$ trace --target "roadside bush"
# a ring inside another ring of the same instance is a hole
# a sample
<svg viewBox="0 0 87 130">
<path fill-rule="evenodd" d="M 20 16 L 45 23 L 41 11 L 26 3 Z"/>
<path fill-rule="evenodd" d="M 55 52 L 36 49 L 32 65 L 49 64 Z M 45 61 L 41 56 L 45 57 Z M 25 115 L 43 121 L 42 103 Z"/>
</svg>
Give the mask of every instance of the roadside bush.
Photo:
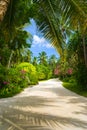
<svg viewBox="0 0 87 130">
<path fill-rule="evenodd" d="M 63 80 L 63 82 L 74 83 L 76 83 L 76 80 L 74 76 L 70 76 L 72 77 L 65 77 Z"/>
<path fill-rule="evenodd" d="M 20 92 L 26 87 L 29 85 L 33 84 L 37 84 L 38 82 L 37 74 L 36 72 L 36 68 L 32 65 L 28 63 L 23 63 L 19 64 L 16 68 L 12 68 L 8 69 L 4 67 L 1 65 L 0 66 L 0 97 L 9 97 L 14 95 Z"/>
<path fill-rule="evenodd" d="M 8 69 L 2 66 L 0 66 L 0 72 L 3 72 L 1 73 L 0 74 L 0 97 L 9 97 L 14 95 L 18 93 L 25 87 L 27 87 L 28 83 L 25 78 L 25 80 L 24 81 L 21 77 L 21 73 L 20 73 L 15 69 L 17 68 L 12 68 Z"/>
<path fill-rule="evenodd" d="M 69 79 L 69 83 L 76 83 L 76 79 L 72 77 Z"/>
<path fill-rule="evenodd" d="M 26 86 L 29 84 L 27 78 L 26 77 L 26 73 L 21 73 L 23 72 L 19 71 L 15 68 L 10 68 L 8 74 L 9 82 L 17 86 L 20 86 L 20 88 L 28 87 Z"/>
<path fill-rule="evenodd" d="M 0 63 L 0 89 L 1 89 L 8 84 L 8 80 L 7 75 L 8 71 L 5 66 L 4 68 Z"/>
<path fill-rule="evenodd" d="M 70 78 L 71 77 L 65 77 L 63 80 L 63 82 L 69 82 Z"/>
<path fill-rule="evenodd" d="M 22 76 L 22 79 L 23 77 L 25 81 L 25 79 L 29 82 L 27 83 L 32 85 L 33 84 L 37 84 L 38 82 L 38 78 L 35 66 L 32 65 L 32 64 L 25 62 L 24 62 L 20 64 L 16 67 L 19 72 L 21 72 Z M 25 74 L 25 77 L 22 75 Z"/>
<path fill-rule="evenodd" d="M 78 84 L 82 89 L 83 90 L 87 90 L 87 69 L 85 65 L 84 64 L 80 64 L 79 66 L 78 64 L 78 68 L 75 74 L 76 75 L 76 79 Z"/>
<path fill-rule="evenodd" d="M 49 69 L 50 68 L 44 65 L 37 65 L 37 69 L 38 77 L 39 80 L 44 80 L 48 79 L 52 77 L 52 71 Z"/>
<path fill-rule="evenodd" d="M 22 91 L 23 89 L 19 87 L 21 86 L 15 86 L 17 85 L 13 84 L 10 83 L 9 85 L 5 87 L 1 90 L 0 91 L 0 95 L 1 99 L 3 96 L 3 98 L 8 97 L 10 97 Z"/>
</svg>

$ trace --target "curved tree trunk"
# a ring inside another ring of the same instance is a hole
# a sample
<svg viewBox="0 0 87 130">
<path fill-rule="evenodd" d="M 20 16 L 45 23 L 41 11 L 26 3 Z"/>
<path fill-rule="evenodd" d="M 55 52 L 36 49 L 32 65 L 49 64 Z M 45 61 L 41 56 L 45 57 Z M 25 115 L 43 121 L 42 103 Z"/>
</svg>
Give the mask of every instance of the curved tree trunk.
<svg viewBox="0 0 87 130">
<path fill-rule="evenodd" d="M 10 0 L 0 0 L 0 22 L 4 20 L 3 19 L 6 13 L 8 6 L 10 2 Z"/>
</svg>

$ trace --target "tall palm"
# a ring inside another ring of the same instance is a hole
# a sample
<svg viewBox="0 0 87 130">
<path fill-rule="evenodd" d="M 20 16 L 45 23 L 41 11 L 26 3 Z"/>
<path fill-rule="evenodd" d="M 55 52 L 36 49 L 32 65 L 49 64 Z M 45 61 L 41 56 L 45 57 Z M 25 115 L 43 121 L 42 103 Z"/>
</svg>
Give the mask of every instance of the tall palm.
<svg viewBox="0 0 87 130">
<path fill-rule="evenodd" d="M 28 49 L 30 48 L 24 48 L 22 51 L 21 56 L 22 54 L 21 58 L 21 62 L 30 62 L 31 63 L 32 52 Z"/>
<path fill-rule="evenodd" d="M 39 58 L 35 57 L 33 59 L 33 65 L 35 65 L 35 67 L 38 63 L 38 59 Z"/>
<path fill-rule="evenodd" d="M 2 22 L 0 24 L 0 32 L 3 34 L 4 40 L 6 44 L 10 48 L 11 52 L 11 54 L 9 58 L 8 65 L 9 66 L 10 66 L 11 60 L 14 53 L 14 51 L 16 56 L 16 54 L 19 55 L 20 50 L 24 45 L 24 47 L 28 46 L 29 44 L 28 45 L 26 44 L 26 40 L 27 36 L 26 37 L 26 32 L 23 31 L 23 27 L 25 23 L 29 22 L 28 12 L 29 12 L 30 5 L 30 1 L 26 0 L 25 1 L 23 0 L 10 0 L 9 3 L 7 10 Z M 2 0 L 6 2 L 8 3 L 8 0 Z M 1 0 L 0 2 L 3 1 Z"/>
<path fill-rule="evenodd" d="M 23 60 L 23 56 L 25 61 L 25 59 L 29 62 L 31 57 L 30 56 L 30 51 L 27 49 L 30 48 L 31 44 L 32 43 L 27 42 L 26 38 L 27 40 L 29 38 L 30 40 L 31 36 L 31 35 L 24 31 L 19 30 L 18 32 L 17 30 L 17 33 L 13 40 L 11 40 L 11 42 L 9 44 L 9 48 L 11 51 L 11 52 L 8 62 L 8 68 L 9 68 L 11 64 L 11 60 L 16 63 L 19 62 L 21 61 L 19 60 Z"/>
<path fill-rule="evenodd" d="M 46 52 L 42 51 L 43 52 L 39 53 L 38 59 L 39 59 L 40 64 L 46 65 L 47 63 L 47 56 Z"/>
<path fill-rule="evenodd" d="M 51 57 L 49 59 L 49 64 L 52 66 L 57 63 L 57 59 L 55 55 L 51 55 Z"/>
<path fill-rule="evenodd" d="M 49 59 L 49 65 L 53 72 L 54 72 L 55 67 L 56 69 L 57 64 L 57 60 L 58 60 L 55 55 L 51 55 L 51 57 Z"/>
</svg>

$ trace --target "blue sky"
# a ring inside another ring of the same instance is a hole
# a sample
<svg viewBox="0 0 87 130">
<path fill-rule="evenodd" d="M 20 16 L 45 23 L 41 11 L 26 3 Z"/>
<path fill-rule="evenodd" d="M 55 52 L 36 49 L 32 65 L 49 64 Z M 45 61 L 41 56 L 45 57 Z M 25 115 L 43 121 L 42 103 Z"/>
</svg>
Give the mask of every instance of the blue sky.
<svg viewBox="0 0 87 130">
<path fill-rule="evenodd" d="M 31 20 L 31 25 L 26 26 L 24 30 L 26 30 L 26 31 L 31 33 L 33 37 L 32 45 L 30 50 L 33 52 L 33 56 L 38 56 L 39 53 L 43 51 L 45 51 L 46 52 L 48 56 L 55 55 L 57 57 L 59 57 L 58 53 L 56 51 L 52 45 L 51 45 L 49 41 L 44 38 L 38 30 L 35 22 L 32 18 Z"/>
</svg>

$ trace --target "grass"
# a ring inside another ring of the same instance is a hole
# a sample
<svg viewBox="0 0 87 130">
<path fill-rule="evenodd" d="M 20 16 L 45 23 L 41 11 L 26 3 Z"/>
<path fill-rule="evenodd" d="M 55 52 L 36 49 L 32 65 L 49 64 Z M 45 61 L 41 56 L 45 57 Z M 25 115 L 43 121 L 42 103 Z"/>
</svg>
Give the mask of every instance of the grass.
<svg viewBox="0 0 87 130">
<path fill-rule="evenodd" d="M 87 97 L 87 90 L 83 90 L 82 87 L 79 86 L 75 83 L 63 82 L 63 86 L 67 89 L 68 89 L 82 96 Z"/>
</svg>

